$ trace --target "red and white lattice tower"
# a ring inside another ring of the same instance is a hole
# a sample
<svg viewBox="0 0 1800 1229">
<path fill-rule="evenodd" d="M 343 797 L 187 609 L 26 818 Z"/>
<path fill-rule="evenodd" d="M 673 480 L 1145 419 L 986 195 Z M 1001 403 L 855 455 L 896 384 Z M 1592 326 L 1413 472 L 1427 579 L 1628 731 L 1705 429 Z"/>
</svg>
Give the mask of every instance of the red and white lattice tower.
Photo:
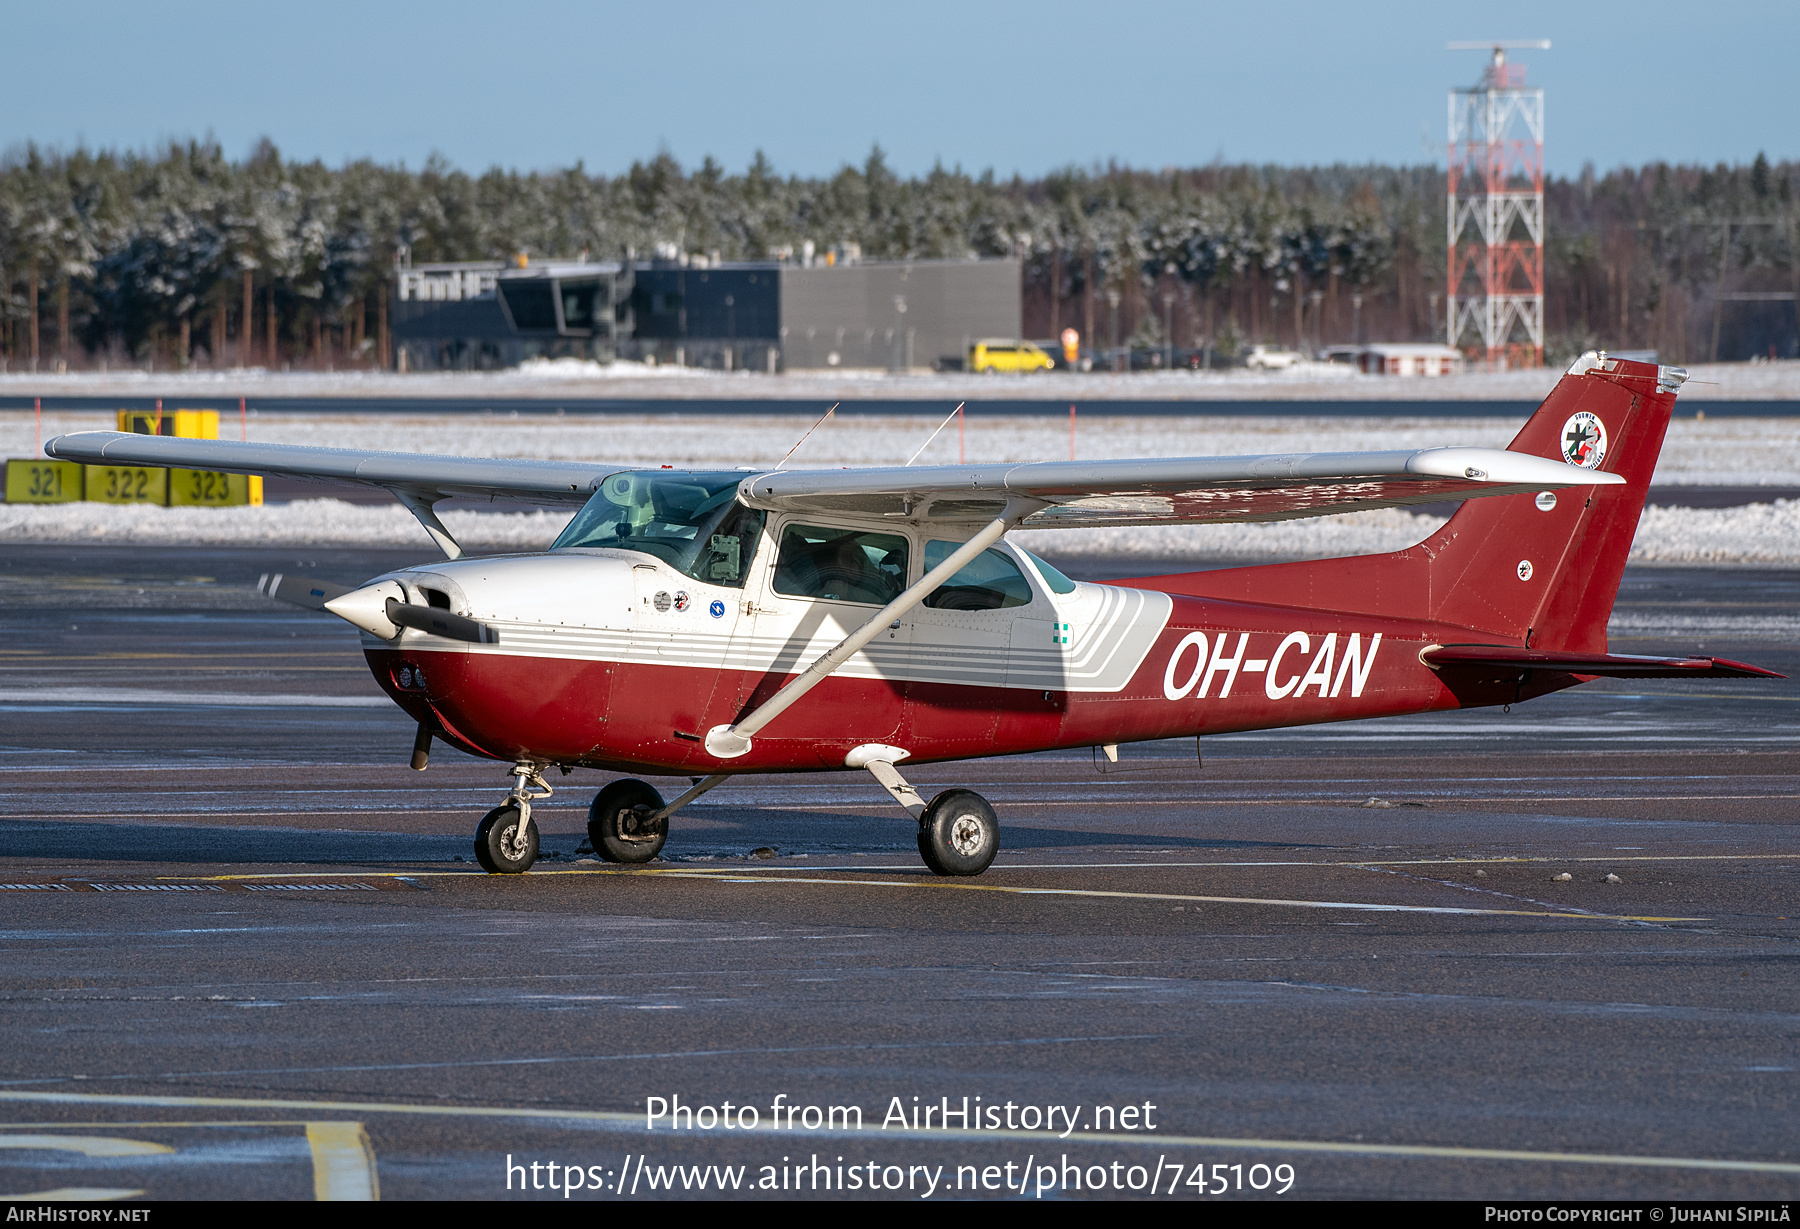
<svg viewBox="0 0 1800 1229">
<path fill-rule="evenodd" d="M 1508 48 L 1549 49 L 1549 40 L 1512 42 L 1450 43 L 1450 50 L 1492 50 L 1492 60 L 1477 86 L 1449 92 L 1446 341 L 1495 368 L 1542 366 L 1544 332 L 1543 261 L 1544 227 L 1543 169 L 1544 91 L 1525 88 L 1525 66 L 1506 63 Z"/>
</svg>

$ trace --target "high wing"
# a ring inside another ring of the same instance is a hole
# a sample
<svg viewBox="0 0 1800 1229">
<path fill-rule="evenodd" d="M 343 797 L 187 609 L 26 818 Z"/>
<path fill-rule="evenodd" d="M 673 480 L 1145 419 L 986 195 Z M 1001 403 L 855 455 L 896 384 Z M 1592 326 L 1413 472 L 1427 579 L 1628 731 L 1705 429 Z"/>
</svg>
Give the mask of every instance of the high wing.
<svg viewBox="0 0 1800 1229">
<path fill-rule="evenodd" d="M 181 438 L 101 431 L 57 436 L 44 445 L 47 456 L 89 464 L 140 465 L 281 476 L 303 480 L 382 487 L 403 504 L 450 559 L 461 557 L 462 549 L 435 514 L 434 503 L 451 496 L 504 497 L 540 504 L 584 504 L 602 478 L 624 467 L 521 459 L 490 459 Z"/>
<path fill-rule="evenodd" d="M 1033 508 L 1020 524 L 1035 528 L 1285 520 L 1373 509 L 1585 486 L 1623 485 L 1619 476 L 1501 449 L 1438 448 L 1419 451 L 1333 453 L 774 472 L 748 477 L 739 487 L 744 502 L 769 510 L 870 515 L 934 521 L 984 521 L 1011 508 Z"/>
<path fill-rule="evenodd" d="M 329 483 L 369 485 L 413 494 L 429 502 L 453 496 L 485 498 L 499 496 L 548 505 L 586 502 L 598 480 L 625 467 L 600 463 L 475 458 L 184 438 L 99 431 L 58 436 L 45 443 L 48 456 L 93 465 L 139 465 L 280 476 Z"/>
<path fill-rule="evenodd" d="M 1623 483 L 1616 475 L 1498 449 L 1440 448 L 1426 450 L 1006 464 L 777 471 L 747 476 L 738 490 L 746 503 L 762 509 L 824 515 L 873 515 L 938 523 L 983 522 L 998 516 L 1031 527 L 1271 521 L 1498 495 Z M 600 463 L 472 458 L 177 438 L 108 432 L 87 432 L 55 437 L 44 448 L 53 457 L 96 464 L 173 466 L 376 486 L 390 490 L 425 521 L 432 503 L 449 496 L 505 497 L 549 504 L 585 502 L 601 479 L 626 467 Z"/>
</svg>

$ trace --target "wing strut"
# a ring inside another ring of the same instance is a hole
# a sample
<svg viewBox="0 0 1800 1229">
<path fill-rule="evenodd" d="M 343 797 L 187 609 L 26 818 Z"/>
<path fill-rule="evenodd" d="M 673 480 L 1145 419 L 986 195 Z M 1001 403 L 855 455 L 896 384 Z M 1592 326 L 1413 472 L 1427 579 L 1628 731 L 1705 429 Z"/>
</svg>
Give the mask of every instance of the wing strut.
<svg viewBox="0 0 1800 1229">
<path fill-rule="evenodd" d="M 733 724 L 713 727 L 703 740 L 706 750 L 717 759 L 736 759 L 751 751 L 751 737 L 804 696 L 895 621 L 899 619 L 1000 538 L 1014 523 L 1030 513 L 1026 507 L 1016 508 L 1010 501 L 1005 511 L 866 622 L 780 689 L 774 696 Z"/>
<path fill-rule="evenodd" d="M 461 558 L 464 552 L 434 512 L 435 501 L 408 489 L 397 487 L 388 487 L 389 491 L 410 511 L 449 560 Z"/>
</svg>

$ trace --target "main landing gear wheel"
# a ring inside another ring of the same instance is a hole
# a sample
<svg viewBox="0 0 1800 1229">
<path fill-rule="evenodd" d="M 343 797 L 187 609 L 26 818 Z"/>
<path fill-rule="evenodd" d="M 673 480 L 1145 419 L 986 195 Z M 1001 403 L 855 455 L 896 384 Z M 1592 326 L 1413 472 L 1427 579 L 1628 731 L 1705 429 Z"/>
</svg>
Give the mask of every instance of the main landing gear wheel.
<svg viewBox="0 0 1800 1229">
<path fill-rule="evenodd" d="M 986 870 L 998 851 L 998 825 L 995 813 L 985 799 L 971 791 L 952 788 L 937 795 L 921 814 L 918 838 L 918 849 L 927 867 L 940 876 L 976 876 Z"/>
<path fill-rule="evenodd" d="M 668 819 L 652 819 L 664 807 L 664 800 L 654 788 L 639 779 L 621 779 L 608 784 L 599 793 L 590 808 L 588 826 L 589 839 L 593 849 L 604 860 L 616 863 L 636 864 L 649 862 L 660 852 L 667 838 Z"/>
<path fill-rule="evenodd" d="M 528 870 L 536 860 L 539 847 L 539 835 L 535 822 L 527 817 L 521 825 L 519 808 L 511 802 L 491 810 L 478 825 L 475 843 L 476 860 L 490 874 L 517 874 Z"/>
</svg>

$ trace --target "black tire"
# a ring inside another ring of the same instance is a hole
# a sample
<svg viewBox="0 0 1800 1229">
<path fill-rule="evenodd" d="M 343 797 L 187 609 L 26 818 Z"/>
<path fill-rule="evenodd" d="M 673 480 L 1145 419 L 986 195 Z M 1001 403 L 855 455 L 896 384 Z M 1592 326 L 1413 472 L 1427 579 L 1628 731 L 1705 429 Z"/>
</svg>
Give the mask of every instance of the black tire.
<svg viewBox="0 0 1800 1229">
<path fill-rule="evenodd" d="M 516 839 L 519 812 L 516 805 L 508 803 L 489 812 L 478 825 L 475 843 L 475 854 L 478 863 L 490 874 L 517 874 L 528 870 L 536 860 L 539 849 L 539 834 L 534 820 L 527 820 L 522 849 Z"/>
<path fill-rule="evenodd" d="M 987 870 L 999 849 L 997 816 L 985 799 L 970 790 L 952 789 L 939 793 L 927 807 L 919 822 L 918 849 L 924 862 L 935 874 L 949 876 L 976 876 Z"/>
<path fill-rule="evenodd" d="M 602 789 L 590 807 L 588 833 L 591 847 L 603 860 L 616 863 L 636 864 L 649 862 L 659 854 L 667 838 L 668 822 L 666 817 L 651 823 L 650 817 L 663 808 L 664 800 L 654 788 L 639 779 L 621 779 L 610 783 Z"/>
</svg>

